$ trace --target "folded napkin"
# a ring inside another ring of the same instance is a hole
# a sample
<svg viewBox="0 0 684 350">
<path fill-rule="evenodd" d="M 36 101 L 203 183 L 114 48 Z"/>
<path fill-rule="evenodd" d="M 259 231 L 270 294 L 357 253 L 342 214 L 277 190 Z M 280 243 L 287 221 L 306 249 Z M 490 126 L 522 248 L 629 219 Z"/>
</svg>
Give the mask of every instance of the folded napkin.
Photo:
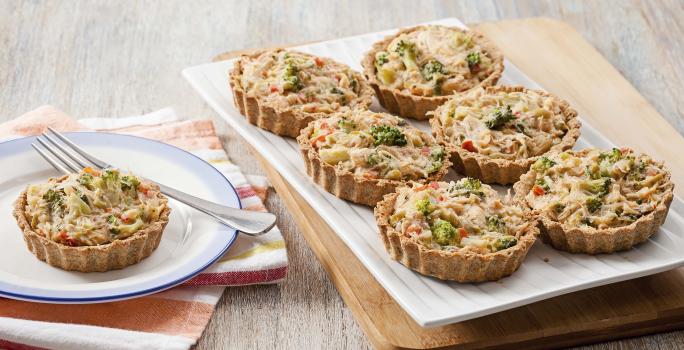
<svg viewBox="0 0 684 350">
<path fill-rule="evenodd" d="M 79 305 L 65 305 L 33 303 L 0 298 L 0 349 L 142 349 L 189 349 L 202 334 L 225 287 L 277 282 L 285 279 L 288 263 L 284 240 L 277 226 L 267 234 L 256 238 L 240 234 L 231 248 L 219 261 L 181 286 L 149 296 L 111 303 Z M 109 118 L 94 118 L 75 120 L 54 107 L 43 106 L 16 119 L 0 125 L 0 141 L 43 133 L 49 125 L 60 131 L 81 131 L 94 130 L 128 134 L 162 141 L 186 150 L 206 160 L 224 174 L 236 188 L 244 208 L 249 210 L 266 211 L 263 204 L 268 184 L 265 178 L 257 176 L 245 176 L 238 166 L 230 162 L 210 120 L 197 119 L 181 121 L 173 109 L 167 108 L 146 115 L 115 119 Z"/>
</svg>

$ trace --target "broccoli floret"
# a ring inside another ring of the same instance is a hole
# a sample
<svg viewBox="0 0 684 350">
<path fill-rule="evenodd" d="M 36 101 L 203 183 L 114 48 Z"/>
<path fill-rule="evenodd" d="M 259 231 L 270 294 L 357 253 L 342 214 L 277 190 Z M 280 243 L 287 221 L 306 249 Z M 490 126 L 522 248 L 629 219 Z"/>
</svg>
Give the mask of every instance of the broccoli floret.
<svg viewBox="0 0 684 350">
<path fill-rule="evenodd" d="M 443 75 L 445 72 L 443 66 L 439 61 L 435 60 L 431 60 L 422 67 L 421 72 L 424 78 L 429 81 L 433 81 L 433 89 L 434 95 L 438 96 L 442 94 L 442 89 Z"/>
<path fill-rule="evenodd" d="M 548 192 L 550 190 L 550 186 L 546 180 L 545 178 L 540 178 L 535 181 L 536 185 L 540 186 L 543 189 Z"/>
<path fill-rule="evenodd" d="M 88 188 L 92 188 L 93 175 L 86 173 L 84 173 L 80 175 L 77 181 L 78 181 L 78 183 Z"/>
<path fill-rule="evenodd" d="M 599 160 L 600 162 L 605 161 L 609 161 L 610 163 L 614 163 L 620 160 L 622 156 L 622 155 L 621 151 L 617 148 L 613 148 L 611 151 L 607 152 L 602 152 L 599 156 Z"/>
<path fill-rule="evenodd" d="M 463 188 L 467 189 L 472 192 L 476 192 L 483 193 L 482 190 L 482 186 L 480 180 L 472 178 L 465 178 L 467 179 L 461 181 L 462 185 Z"/>
<path fill-rule="evenodd" d="M 294 75 L 292 76 L 287 76 L 283 78 L 285 82 L 284 89 L 284 90 L 289 91 L 298 91 L 302 89 L 303 85 L 300 80 L 298 76 Z"/>
<path fill-rule="evenodd" d="M 118 181 L 119 179 L 119 174 L 118 170 L 112 169 L 108 169 L 104 171 L 104 172 L 101 176 L 102 180 L 106 182 L 107 183 L 113 183 Z"/>
<path fill-rule="evenodd" d="M 299 68 L 295 63 L 294 59 L 292 59 L 288 56 L 285 56 L 285 66 L 284 75 L 287 76 L 295 75 L 299 72 Z"/>
<path fill-rule="evenodd" d="M 338 122 L 338 126 L 348 132 L 355 129 L 356 127 L 356 123 L 351 120 L 344 118 Z"/>
<path fill-rule="evenodd" d="M 130 175 L 126 175 L 121 178 L 121 186 L 122 190 L 126 190 L 135 189 L 139 186 L 140 182 L 138 178 L 134 176 Z"/>
<path fill-rule="evenodd" d="M 112 190 L 116 188 L 120 187 L 120 180 L 119 171 L 115 169 L 106 169 L 100 176 L 100 178 L 105 187 Z"/>
<path fill-rule="evenodd" d="M 61 191 L 56 191 L 52 189 L 48 189 L 45 194 L 41 197 L 46 201 L 51 210 L 54 211 L 58 210 L 62 207 L 64 199 L 64 192 L 60 190 Z"/>
<path fill-rule="evenodd" d="M 421 212 L 424 216 L 428 216 L 431 212 L 435 210 L 435 208 L 431 201 L 428 199 L 421 199 L 423 200 L 419 200 L 415 203 L 415 207 L 417 211 Z"/>
<path fill-rule="evenodd" d="M 117 220 L 117 219 L 114 215 L 110 215 L 107 220 L 108 223 L 112 225 L 116 224 Z"/>
<path fill-rule="evenodd" d="M 431 151 L 430 156 L 433 160 L 437 161 L 441 161 L 443 160 L 445 155 L 444 148 L 440 147 L 437 147 Z"/>
<path fill-rule="evenodd" d="M 396 45 L 395 51 L 400 54 L 399 55 L 403 56 L 404 55 L 408 52 L 409 53 L 414 52 L 415 54 L 415 44 L 402 40 Z"/>
<path fill-rule="evenodd" d="M 468 177 L 462 179 L 458 182 L 457 182 L 453 188 L 453 190 L 461 191 L 468 195 L 473 194 L 482 197 L 484 196 L 484 192 L 482 189 L 482 185 L 480 180 Z"/>
<path fill-rule="evenodd" d="M 503 111 L 501 108 L 496 108 L 494 112 L 486 118 L 484 122 L 486 126 L 490 129 L 494 129 L 499 127 L 516 118 L 512 112 L 511 107 L 507 105 Z"/>
<path fill-rule="evenodd" d="M 376 125 L 371 127 L 370 132 L 375 140 L 375 146 L 383 145 L 394 146 L 392 145 L 401 146 L 405 146 L 407 143 L 405 136 L 399 128 L 391 126 L 383 125 Z"/>
<path fill-rule="evenodd" d="M 464 188 L 471 190 L 480 190 L 481 188 L 481 184 L 480 180 L 468 177 L 463 179 L 457 184 L 461 184 L 461 187 Z"/>
<path fill-rule="evenodd" d="M 456 229 L 450 222 L 441 219 L 437 219 L 431 227 L 432 235 L 432 240 L 436 243 L 442 246 L 450 245 L 454 245 L 456 243 Z"/>
<path fill-rule="evenodd" d="M 431 174 L 437 171 L 442 168 L 443 162 L 438 160 L 436 160 L 432 162 L 426 170 L 428 174 Z"/>
<path fill-rule="evenodd" d="M 299 69 L 292 60 L 286 60 L 286 65 L 283 76 L 285 83 L 283 87 L 285 91 L 298 91 L 302 89 L 303 85 L 298 75 Z"/>
<path fill-rule="evenodd" d="M 595 180 L 592 180 L 586 183 L 585 187 L 587 191 L 591 192 L 599 197 L 604 197 L 609 191 L 612 180 L 613 179 L 606 177 Z"/>
<path fill-rule="evenodd" d="M 434 173 L 434 172 L 438 171 L 442 167 L 445 154 L 444 149 L 440 146 L 437 147 L 433 149 L 432 149 L 430 153 L 430 157 L 432 161 L 427 169 L 428 174 Z"/>
<path fill-rule="evenodd" d="M 541 157 L 532 165 L 532 169 L 537 172 L 542 173 L 543 173 L 549 169 L 557 163 L 546 157 Z"/>
<path fill-rule="evenodd" d="M 621 159 L 622 155 L 621 150 L 614 148 L 610 151 L 601 153 L 598 158 L 598 164 L 599 172 L 601 176 L 610 176 L 612 167 L 615 163 Z"/>
<path fill-rule="evenodd" d="M 421 71 L 423 76 L 426 80 L 432 80 L 439 76 L 439 75 L 444 74 L 444 70 L 443 66 L 439 61 L 435 60 L 431 60 L 426 63 L 423 67 Z"/>
<path fill-rule="evenodd" d="M 481 61 L 479 52 L 472 52 L 467 55 L 466 60 L 466 61 L 468 65 L 471 70 L 477 67 Z"/>
<path fill-rule="evenodd" d="M 366 161 L 369 165 L 373 166 L 379 164 L 382 160 L 382 156 L 381 156 L 378 154 L 379 153 L 374 151 L 367 156 Z"/>
<path fill-rule="evenodd" d="M 640 181 L 644 179 L 644 176 L 645 164 L 643 161 L 639 160 L 632 166 L 627 176 L 628 180 L 636 181 Z"/>
<path fill-rule="evenodd" d="M 587 175 L 590 179 L 596 180 L 601 178 L 601 172 L 599 166 L 595 164 L 591 164 L 586 166 L 586 170 L 585 171 Z"/>
<path fill-rule="evenodd" d="M 397 45 L 395 50 L 401 57 L 403 62 L 407 69 L 414 69 L 418 68 L 416 61 L 416 51 L 415 44 L 401 40 Z"/>
<path fill-rule="evenodd" d="M 499 232 L 504 233 L 506 229 L 505 223 L 502 218 L 498 215 L 494 215 L 486 218 L 486 226 L 489 231 L 495 232 Z"/>
<path fill-rule="evenodd" d="M 505 236 L 498 238 L 494 241 L 492 245 L 495 250 L 498 251 L 506 249 L 515 246 L 518 242 L 516 237 L 509 235 L 505 235 Z"/>
<path fill-rule="evenodd" d="M 589 181 L 585 186 L 586 190 L 594 194 L 594 196 L 588 197 L 585 203 L 588 209 L 592 213 L 600 209 L 603 203 L 602 202 L 603 197 L 608 193 L 612 181 L 611 178 L 600 178 L 600 179 Z"/>
<path fill-rule="evenodd" d="M 588 197 L 586 201 L 586 205 L 588 209 L 591 213 L 595 212 L 601 208 L 603 203 L 602 202 L 601 197 L 597 196 L 590 196 L 592 197 Z"/>
<path fill-rule="evenodd" d="M 376 67 L 379 67 L 387 63 L 388 61 L 388 53 L 386 52 L 380 52 L 376 55 L 375 62 Z"/>
</svg>

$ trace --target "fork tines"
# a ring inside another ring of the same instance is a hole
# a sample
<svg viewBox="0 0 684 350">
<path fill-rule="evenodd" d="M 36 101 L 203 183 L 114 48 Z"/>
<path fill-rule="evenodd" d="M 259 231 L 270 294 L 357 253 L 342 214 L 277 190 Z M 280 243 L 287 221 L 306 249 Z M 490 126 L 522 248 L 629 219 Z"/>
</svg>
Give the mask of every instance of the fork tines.
<svg viewBox="0 0 684 350">
<path fill-rule="evenodd" d="M 101 169 L 110 167 L 108 164 L 94 157 L 86 152 L 63 135 L 53 129 L 48 127 L 49 133 L 44 133 L 36 138 L 36 142 L 31 145 L 39 154 L 42 157 L 55 168 L 63 173 L 79 172 L 86 167 Z"/>
</svg>

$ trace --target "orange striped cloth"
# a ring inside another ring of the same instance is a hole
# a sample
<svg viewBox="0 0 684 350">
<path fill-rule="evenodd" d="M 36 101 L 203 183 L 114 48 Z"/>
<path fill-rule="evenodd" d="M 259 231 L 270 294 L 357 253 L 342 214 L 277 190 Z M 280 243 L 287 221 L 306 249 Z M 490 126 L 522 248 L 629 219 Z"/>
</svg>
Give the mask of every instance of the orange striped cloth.
<svg viewBox="0 0 684 350">
<path fill-rule="evenodd" d="M 74 305 L 41 304 L 0 298 L 0 349 L 162 349 L 189 349 L 202 334 L 225 287 L 262 283 L 275 283 L 285 278 L 288 264 L 284 240 L 277 227 L 270 232 L 258 238 L 239 235 L 231 249 L 216 263 L 182 286 L 149 296 L 123 301 L 99 304 Z M 246 176 L 228 158 L 210 120 L 180 120 L 172 108 L 167 108 L 147 115 L 113 119 L 106 118 L 74 119 L 54 107 L 43 106 L 16 119 L 0 125 L 0 141 L 42 133 L 49 126 L 61 131 L 76 131 L 95 130 L 130 134 L 162 141 L 184 149 L 206 160 L 224 174 L 236 188 L 244 207 L 253 210 L 266 210 L 262 201 L 266 197 L 267 181 L 263 177 Z"/>
</svg>

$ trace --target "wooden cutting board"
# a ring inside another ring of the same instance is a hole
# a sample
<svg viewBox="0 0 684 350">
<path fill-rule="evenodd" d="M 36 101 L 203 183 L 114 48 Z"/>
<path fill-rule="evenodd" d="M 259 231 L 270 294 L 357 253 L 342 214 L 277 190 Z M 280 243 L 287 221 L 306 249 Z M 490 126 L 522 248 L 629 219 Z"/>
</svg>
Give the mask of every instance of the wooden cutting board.
<svg viewBox="0 0 684 350">
<path fill-rule="evenodd" d="M 294 217 L 306 239 L 372 343 L 378 349 L 451 347 L 455 349 L 492 349 L 505 348 L 546 349 L 675 329 L 684 327 L 684 268 L 561 296 L 503 312 L 451 325 L 428 329 L 418 326 L 386 292 L 324 221 L 258 153 L 253 152 L 261 161 L 276 189 Z M 615 143 L 648 153 L 667 162 L 672 171 L 675 183 L 684 184 L 684 163 L 676 154 L 684 148 L 684 140 L 631 85 L 589 44 L 570 25 L 544 18 L 475 24 L 470 27 L 481 31 L 498 45 L 508 59 L 546 89 L 568 100 L 581 116 Z M 234 57 L 241 52 L 232 52 L 217 56 L 217 60 Z M 680 197 L 684 192 L 683 184 L 675 190 Z"/>
</svg>

